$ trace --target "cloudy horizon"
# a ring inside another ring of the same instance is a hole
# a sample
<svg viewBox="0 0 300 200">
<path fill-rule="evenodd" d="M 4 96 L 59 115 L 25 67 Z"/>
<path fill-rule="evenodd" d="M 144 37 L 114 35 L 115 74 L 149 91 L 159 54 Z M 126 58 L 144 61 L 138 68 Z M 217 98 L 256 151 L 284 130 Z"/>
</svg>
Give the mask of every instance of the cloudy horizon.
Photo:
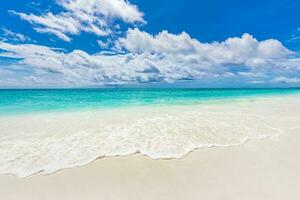
<svg viewBox="0 0 300 200">
<path fill-rule="evenodd" d="M 4 13 L 1 18 L 15 23 L 0 21 L 0 87 L 28 87 L 98 87 L 135 85 L 139 87 L 155 85 L 198 87 L 300 87 L 300 55 L 298 49 L 298 41 L 300 34 L 299 24 L 289 25 L 289 29 L 295 31 L 284 33 L 289 37 L 284 41 L 272 36 L 273 30 L 269 30 L 271 37 L 262 36 L 267 30 L 260 32 L 253 28 L 243 28 L 227 37 L 221 34 L 223 40 L 219 39 L 220 35 L 216 34 L 216 39 L 201 40 L 201 37 L 194 33 L 198 26 L 202 26 L 200 20 L 196 20 L 192 23 L 191 34 L 180 21 L 176 27 L 179 31 L 172 31 L 174 24 L 170 25 L 170 31 L 167 23 L 161 23 L 162 29 L 157 30 L 154 24 L 166 15 L 158 16 L 159 12 L 165 13 L 168 8 L 162 6 L 161 10 L 156 13 L 148 13 L 142 9 L 138 1 L 114 0 L 58 0 L 42 3 L 32 2 L 14 8 L 12 3 L 7 3 L 0 11 Z M 214 13 L 212 15 L 222 18 L 222 14 Z M 258 19 L 258 26 L 270 28 L 266 25 L 260 24 Z M 211 27 L 223 25 L 211 23 Z M 208 31 L 209 37 L 213 37 L 212 31 Z M 151 18 L 158 14 L 156 21 Z M 187 11 L 177 8 L 178 12 Z M 277 14 L 275 9 L 271 15 Z M 251 32 L 258 32 L 257 36 Z M 204 34 L 199 30 L 199 35 Z"/>
</svg>

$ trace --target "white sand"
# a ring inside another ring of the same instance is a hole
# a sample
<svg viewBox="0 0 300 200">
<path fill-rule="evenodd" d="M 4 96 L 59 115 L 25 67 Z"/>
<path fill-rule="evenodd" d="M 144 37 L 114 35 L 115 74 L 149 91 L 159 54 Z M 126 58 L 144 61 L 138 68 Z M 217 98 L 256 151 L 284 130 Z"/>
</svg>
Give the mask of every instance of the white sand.
<svg viewBox="0 0 300 200">
<path fill-rule="evenodd" d="M 18 178 L 10 176 L 0 176 L 0 199 L 7 200 L 56 200 L 77 200 L 103 199 L 107 200 L 114 199 L 118 200 L 123 199 L 134 200 L 155 199 L 170 200 L 179 199 L 234 200 L 267 200 L 300 199 L 300 129 L 295 129 L 288 134 L 280 137 L 262 140 L 252 141 L 242 146 L 198 150 L 182 160 L 155 160 L 139 155 L 124 157 L 109 158 L 98 160 L 87 166 L 64 170 L 49 176 L 39 175 L 23 178 Z"/>
</svg>

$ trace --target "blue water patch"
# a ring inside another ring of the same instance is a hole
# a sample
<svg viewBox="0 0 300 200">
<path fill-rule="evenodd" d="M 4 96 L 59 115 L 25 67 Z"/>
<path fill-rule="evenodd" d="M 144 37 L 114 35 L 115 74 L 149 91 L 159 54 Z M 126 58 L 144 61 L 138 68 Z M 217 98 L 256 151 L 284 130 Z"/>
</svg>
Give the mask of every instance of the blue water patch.
<svg viewBox="0 0 300 200">
<path fill-rule="evenodd" d="M 131 106 L 136 106 L 158 104 L 185 104 L 207 102 L 214 100 L 223 100 L 270 95 L 282 95 L 300 93 L 300 89 L 34 89 L 14 90 L 6 89 L 4 90 L 0 90 L 0 115 L 18 114 L 36 112 L 62 111 L 69 110 L 95 109 Z"/>
</svg>

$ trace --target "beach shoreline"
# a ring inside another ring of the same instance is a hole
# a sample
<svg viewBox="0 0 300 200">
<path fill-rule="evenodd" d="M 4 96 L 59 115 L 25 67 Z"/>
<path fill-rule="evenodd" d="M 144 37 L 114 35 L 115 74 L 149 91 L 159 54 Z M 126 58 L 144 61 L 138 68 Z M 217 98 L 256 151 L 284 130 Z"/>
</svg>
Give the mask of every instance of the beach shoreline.
<svg viewBox="0 0 300 200">
<path fill-rule="evenodd" d="M 0 118 L 1 126 L 1 136 L 0 149 L 2 153 L 0 157 L 0 174 L 12 174 L 20 177 L 24 177 L 39 173 L 50 174 L 63 169 L 86 165 L 99 158 L 131 155 L 137 152 L 153 159 L 175 159 L 182 158 L 196 150 L 214 147 L 226 147 L 242 145 L 247 141 L 275 137 L 287 133 L 292 129 L 299 128 L 300 112 L 299 95 L 286 95 L 288 96 L 268 97 L 213 104 L 186 105 L 180 106 L 154 106 L 140 107 L 100 112 L 68 112 L 61 114 L 53 113 Z"/>
<path fill-rule="evenodd" d="M 300 183 L 300 175 L 299 171 L 300 163 L 299 159 L 300 153 L 300 129 L 295 129 L 280 137 L 275 137 L 263 140 L 250 141 L 240 146 L 203 149 L 193 152 L 188 156 L 181 159 L 163 160 L 154 160 L 139 154 L 120 157 L 113 157 L 97 160 L 85 166 L 69 169 L 65 169 L 50 175 L 36 175 L 24 178 L 5 175 L 0 175 L 0 197 L 7 200 L 27 199 L 33 200 L 42 198 L 46 199 L 71 199 L 75 200 L 80 199 L 151 199 L 197 199 L 201 198 L 210 199 L 255 199 L 259 200 L 272 199 L 295 199 L 300 195 L 297 187 Z"/>
<path fill-rule="evenodd" d="M 66 113 L 62 115 L 50 114 L 18 116 L 0 119 L 2 123 L 2 133 L 0 169 L 14 175 L 0 175 L 0 198 L 7 200 L 37 200 L 41 198 L 47 200 L 60 199 L 71 200 L 84 199 L 88 200 L 101 199 L 113 200 L 126 199 L 160 200 L 187 199 L 193 200 L 204 199 L 216 200 L 223 199 L 237 200 L 296 199 L 300 194 L 297 187 L 300 183 L 300 143 L 300 110 L 299 94 L 283 96 L 251 99 L 217 104 L 203 104 L 195 106 L 165 106 L 134 108 L 108 111 L 104 114 L 100 112 L 80 112 Z M 101 130 L 102 125 L 111 125 L 109 134 L 97 131 L 95 135 L 93 130 Z M 80 132 L 74 135 L 64 135 L 76 130 Z M 14 130 L 17 134 L 8 134 Z M 49 137 L 49 133 L 57 134 Z M 79 130 L 91 130 L 85 132 Z"/>
</svg>

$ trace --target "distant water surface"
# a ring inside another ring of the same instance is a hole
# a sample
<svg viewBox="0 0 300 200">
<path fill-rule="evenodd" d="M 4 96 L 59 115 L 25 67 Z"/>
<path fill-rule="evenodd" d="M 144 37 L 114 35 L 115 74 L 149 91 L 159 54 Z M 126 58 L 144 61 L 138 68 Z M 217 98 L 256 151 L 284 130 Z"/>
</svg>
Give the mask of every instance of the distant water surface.
<svg viewBox="0 0 300 200">
<path fill-rule="evenodd" d="M 164 105 L 171 104 L 188 104 L 208 102 L 218 100 L 227 100 L 239 98 L 244 98 L 271 95 L 282 95 L 300 93 L 300 89 L 5 89 L 0 91 L 0 115 L 15 114 L 38 112 L 61 111 L 70 110 L 93 109 L 99 109 L 116 107 L 133 106 L 160 104 Z"/>
</svg>

